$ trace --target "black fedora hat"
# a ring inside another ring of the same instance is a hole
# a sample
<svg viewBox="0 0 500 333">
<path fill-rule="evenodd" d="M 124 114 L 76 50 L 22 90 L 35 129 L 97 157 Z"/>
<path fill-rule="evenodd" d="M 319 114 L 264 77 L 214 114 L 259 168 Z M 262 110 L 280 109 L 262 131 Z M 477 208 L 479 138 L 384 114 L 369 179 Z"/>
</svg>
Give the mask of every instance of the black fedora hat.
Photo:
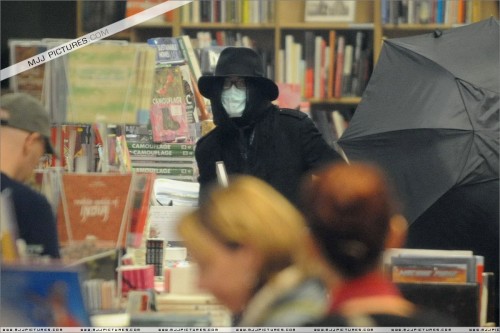
<svg viewBox="0 0 500 333">
<path fill-rule="evenodd" d="M 261 86 L 264 93 L 268 96 L 271 101 L 275 100 L 279 94 L 278 86 L 271 80 L 264 76 L 262 60 L 260 56 L 252 49 L 245 47 L 227 47 L 221 51 L 216 67 L 214 75 L 205 75 L 200 77 L 198 81 L 199 92 L 205 97 L 210 99 L 214 97 L 214 81 L 229 76 L 236 76 L 248 78 L 258 81 Z"/>
</svg>

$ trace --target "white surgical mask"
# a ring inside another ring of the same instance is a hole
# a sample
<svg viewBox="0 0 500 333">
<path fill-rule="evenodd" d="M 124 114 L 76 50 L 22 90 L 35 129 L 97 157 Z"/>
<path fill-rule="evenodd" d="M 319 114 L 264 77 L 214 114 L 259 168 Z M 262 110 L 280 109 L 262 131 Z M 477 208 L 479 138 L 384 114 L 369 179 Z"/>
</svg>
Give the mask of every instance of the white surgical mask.
<svg viewBox="0 0 500 333">
<path fill-rule="evenodd" d="M 230 118 L 237 117 L 241 117 L 245 108 L 247 96 L 246 98 L 246 89 L 241 89 L 237 88 L 233 85 L 228 89 L 222 90 L 221 100 L 224 107 Z"/>
</svg>

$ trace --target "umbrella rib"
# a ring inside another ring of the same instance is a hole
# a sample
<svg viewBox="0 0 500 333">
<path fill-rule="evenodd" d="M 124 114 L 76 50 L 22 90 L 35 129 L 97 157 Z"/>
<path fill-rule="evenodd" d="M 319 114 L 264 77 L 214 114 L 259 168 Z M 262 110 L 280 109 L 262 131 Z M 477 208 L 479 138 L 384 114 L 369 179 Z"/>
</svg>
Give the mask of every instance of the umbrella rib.
<svg viewBox="0 0 500 333">
<path fill-rule="evenodd" d="M 403 47 L 403 45 L 401 44 L 397 44 L 389 40 L 387 40 L 383 43 L 387 43 L 390 44 L 401 51 L 411 52 L 411 53 L 424 59 L 425 59 L 444 71 L 445 71 L 452 76 L 457 80 L 457 79 L 467 83 L 471 85 L 475 85 L 475 84 L 462 78 L 458 77 L 448 69 L 429 57 L 415 51 L 410 48 Z M 490 92 L 497 93 L 499 92 L 497 91 L 483 87 L 480 87 L 483 89 Z"/>
</svg>

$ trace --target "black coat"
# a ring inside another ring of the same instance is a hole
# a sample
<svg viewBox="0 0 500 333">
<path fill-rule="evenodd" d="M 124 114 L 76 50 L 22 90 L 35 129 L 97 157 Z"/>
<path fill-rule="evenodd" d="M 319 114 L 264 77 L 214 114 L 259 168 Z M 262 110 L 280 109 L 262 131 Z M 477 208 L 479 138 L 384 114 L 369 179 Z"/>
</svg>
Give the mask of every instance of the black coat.
<svg viewBox="0 0 500 333">
<path fill-rule="evenodd" d="M 199 170 L 200 196 L 200 201 L 203 201 L 209 187 L 217 179 L 215 166 L 217 161 L 224 161 L 228 175 L 241 174 L 249 174 L 264 180 L 280 192 L 293 203 L 298 203 L 298 187 L 303 176 L 312 170 L 326 163 L 341 160 L 339 155 L 323 138 L 311 119 L 305 114 L 299 111 L 288 109 L 279 109 L 274 106 L 270 106 L 256 124 L 246 127 L 240 127 L 238 132 L 225 132 L 223 128 L 217 127 L 197 142 L 195 155 Z M 263 123 L 267 125 L 258 125 Z"/>
</svg>

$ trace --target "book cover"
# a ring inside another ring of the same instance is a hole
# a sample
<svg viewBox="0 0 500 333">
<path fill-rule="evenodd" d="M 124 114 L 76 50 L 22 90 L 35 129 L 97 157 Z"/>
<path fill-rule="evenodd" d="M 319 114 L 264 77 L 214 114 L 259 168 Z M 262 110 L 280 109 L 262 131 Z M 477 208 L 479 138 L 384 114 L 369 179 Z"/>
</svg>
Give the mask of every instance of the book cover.
<svg viewBox="0 0 500 333">
<path fill-rule="evenodd" d="M 41 101 L 44 95 L 44 82 L 46 66 L 46 63 L 42 63 L 37 66 L 22 72 L 14 76 L 10 80 L 10 89 L 16 92 L 23 92 L 31 95 Z M 8 41 L 10 52 L 10 65 L 13 65 L 47 51 L 47 45 L 41 41 L 29 40 L 10 40 Z M 32 61 L 33 65 L 46 60 L 39 56 Z"/>
<path fill-rule="evenodd" d="M 0 269 L 1 290 L 0 295 L 0 303 L 2 311 L 2 327 L 90 327 L 91 325 L 87 309 L 84 300 L 81 287 L 82 281 L 82 271 L 77 267 L 65 267 L 56 263 L 39 265 L 29 264 L 7 264 L 3 263 Z"/>
<path fill-rule="evenodd" d="M 147 43 L 157 49 L 157 56 L 156 60 L 158 64 L 181 64 L 185 62 L 185 59 L 179 45 L 177 38 L 173 37 L 159 37 L 155 38 L 151 38 L 147 40 Z"/>
<path fill-rule="evenodd" d="M 305 70 L 304 91 L 303 96 L 308 99 L 313 98 L 314 94 L 314 65 L 315 59 L 314 55 L 315 49 L 315 42 L 314 33 L 308 30 L 304 34 L 304 48 Z M 281 88 L 280 93 L 281 95 Z"/>
<path fill-rule="evenodd" d="M 349 44 L 345 46 L 344 55 L 344 62 L 342 78 L 342 96 L 350 96 L 351 94 L 351 81 L 352 77 L 353 55 L 353 46 Z"/>
<path fill-rule="evenodd" d="M 181 69 L 177 66 L 161 66 L 156 68 L 155 75 L 155 85 L 152 102 L 150 118 L 153 137 L 153 142 L 190 142 L 190 136 L 187 117 L 184 87 Z"/>
<path fill-rule="evenodd" d="M 86 174 L 62 174 L 61 204 L 58 214 L 58 228 L 59 240 L 62 245 L 69 244 L 75 241 L 82 241 L 92 235 L 100 241 L 109 241 L 114 243 L 117 247 L 125 245 L 125 234 L 130 215 L 131 203 L 129 199 L 132 179 L 132 174 L 105 174 L 90 173 Z"/>
<path fill-rule="evenodd" d="M 415 283 L 426 282 L 455 283 L 473 283 L 477 282 L 476 267 L 476 260 L 474 256 L 450 256 L 446 257 L 440 256 L 416 256 L 409 255 L 405 256 L 391 257 L 391 274 L 393 282 L 417 282 Z"/>
</svg>

